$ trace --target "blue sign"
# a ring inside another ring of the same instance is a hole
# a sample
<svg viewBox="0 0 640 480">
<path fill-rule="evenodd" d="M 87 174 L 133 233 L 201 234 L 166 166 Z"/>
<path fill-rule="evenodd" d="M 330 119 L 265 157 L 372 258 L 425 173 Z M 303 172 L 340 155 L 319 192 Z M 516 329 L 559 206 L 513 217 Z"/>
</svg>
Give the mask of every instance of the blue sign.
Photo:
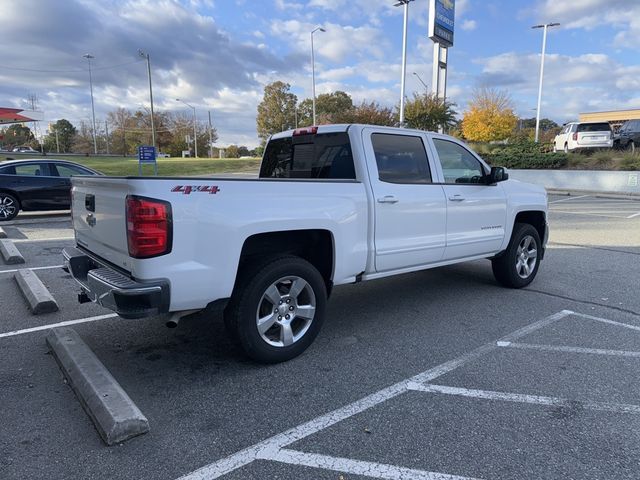
<svg viewBox="0 0 640 480">
<path fill-rule="evenodd" d="M 453 45 L 454 35 L 455 13 L 455 0 L 432 0 L 430 6 L 430 14 L 429 37 L 433 40 L 449 47 Z"/>
<path fill-rule="evenodd" d="M 156 164 L 156 151 L 154 146 L 138 146 L 138 158 L 140 164 Z"/>
</svg>

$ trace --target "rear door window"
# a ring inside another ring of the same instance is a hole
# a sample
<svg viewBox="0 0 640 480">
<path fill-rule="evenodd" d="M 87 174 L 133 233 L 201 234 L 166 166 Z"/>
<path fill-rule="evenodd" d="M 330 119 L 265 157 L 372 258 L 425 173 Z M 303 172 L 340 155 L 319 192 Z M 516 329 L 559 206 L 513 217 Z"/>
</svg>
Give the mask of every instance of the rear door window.
<svg viewBox="0 0 640 480">
<path fill-rule="evenodd" d="M 389 134 L 377 134 L 372 134 L 372 143 L 377 165 L 379 178 L 381 182 L 407 184 L 427 184 L 432 183 L 432 179 L 425 148 L 421 137 L 417 136 Z"/>
<path fill-rule="evenodd" d="M 347 180 L 355 180 L 356 176 L 349 138 L 347 132 L 338 132 L 322 134 L 295 136 L 271 140 L 267 145 L 260 171 L 260 178 L 342 179 Z"/>
<path fill-rule="evenodd" d="M 594 132 L 611 131 L 610 123 L 606 123 L 593 123 L 579 124 L 577 131 L 580 132 Z"/>
<path fill-rule="evenodd" d="M 43 163 L 35 163 L 31 164 L 25 164 L 15 165 L 15 175 L 32 176 L 49 176 L 49 173 L 47 165 Z"/>
<path fill-rule="evenodd" d="M 64 177 L 69 177 L 77 175 L 92 175 L 92 172 L 89 171 L 76 166 L 71 165 L 57 164 L 53 164 L 53 168 L 56 172 L 57 176 Z"/>
</svg>

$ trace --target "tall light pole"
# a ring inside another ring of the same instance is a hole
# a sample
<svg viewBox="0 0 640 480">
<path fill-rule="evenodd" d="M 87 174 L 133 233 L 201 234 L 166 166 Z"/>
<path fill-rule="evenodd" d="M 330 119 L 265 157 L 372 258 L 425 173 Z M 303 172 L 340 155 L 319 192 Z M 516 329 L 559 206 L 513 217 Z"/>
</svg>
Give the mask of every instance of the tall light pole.
<svg viewBox="0 0 640 480">
<path fill-rule="evenodd" d="M 180 99 L 175 100 L 182 103 L 193 110 L 193 119 L 194 141 L 194 150 L 195 158 L 198 158 L 197 136 L 196 123 L 197 119 L 196 118 L 196 111 L 195 107 Z"/>
<path fill-rule="evenodd" d="M 213 158 L 213 144 L 212 127 L 211 112 L 209 109 L 208 113 L 209 133 L 209 158 Z"/>
<path fill-rule="evenodd" d="M 311 52 L 312 74 L 312 97 L 313 125 L 316 125 L 316 104 L 315 81 L 315 66 L 314 43 L 314 33 L 318 31 L 323 32 L 327 31 L 323 28 L 319 26 L 312 30 L 310 34 L 311 40 Z"/>
<path fill-rule="evenodd" d="M 96 126 L 95 115 L 94 99 L 93 95 L 92 78 L 91 64 L 91 60 L 95 58 L 93 55 L 87 53 L 87 54 L 83 55 L 83 58 L 86 58 L 88 62 L 90 85 L 91 102 L 92 110 L 92 116 L 93 130 L 92 128 L 93 136 L 94 150 L 94 154 L 97 154 Z"/>
<path fill-rule="evenodd" d="M 540 120 L 541 104 L 543 84 L 544 68 L 545 55 L 546 49 L 546 41 L 548 28 L 558 26 L 561 24 L 559 23 L 545 23 L 547 24 L 542 24 L 531 27 L 532 29 L 536 29 L 543 28 L 543 34 L 542 51 L 540 69 L 539 87 L 537 105 L 536 119 L 535 136 L 535 142 L 537 143 L 539 140 L 539 128 Z"/>
<path fill-rule="evenodd" d="M 403 40 L 402 57 L 401 83 L 400 104 L 400 126 L 403 127 L 404 125 L 405 91 L 406 73 L 407 51 L 407 35 L 408 27 L 409 5 L 412 0 L 398 0 L 400 1 L 393 6 L 403 6 L 404 8 Z"/>
<path fill-rule="evenodd" d="M 153 102 L 152 81 L 151 77 L 150 56 L 149 54 L 140 49 L 138 51 L 139 56 L 146 59 L 148 73 L 149 91 L 150 101 L 151 123 L 152 142 L 152 146 L 156 147 L 156 141 L 154 119 L 154 106 Z"/>
<path fill-rule="evenodd" d="M 419 75 L 415 72 L 413 72 L 413 75 L 417 77 L 417 78 L 424 87 L 427 92 L 428 90 L 428 86 L 426 84 Z"/>
</svg>

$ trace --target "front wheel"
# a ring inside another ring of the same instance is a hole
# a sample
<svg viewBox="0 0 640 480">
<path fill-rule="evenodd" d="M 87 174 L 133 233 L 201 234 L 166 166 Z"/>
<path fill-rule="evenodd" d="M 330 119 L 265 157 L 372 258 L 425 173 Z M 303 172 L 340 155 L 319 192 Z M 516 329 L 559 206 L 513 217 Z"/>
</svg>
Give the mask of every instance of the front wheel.
<svg viewBox="0 0 640 480">
<path fill-rule="evenodd" d="M 515 223 L 514 230 L 509 245 L 504 253 L 500 256 L 492 259 L 492 267 L 494 276 L 498 282 L 507 287 L 514 288 L 521 288 L 530 284 L 534 279 L 537 274 L 539 266 L 541 250 L 541 243 L 539 235 L 536 229 L 531 224 Z"/>
<path fill-rule="evenodd" d="M 11 220 L 17 216 L 19 212 L 19 203 L 16 197 L 8 193 L 0 193 L 0 221 L 6 221 Z"/>
<path fill-rule="evenodd" d="M 309 347 L 319 332 L 324 320 L 327 295 L 324 279 L 315 267 L 301 257 L 284 256 L 253 263 L 242 270 L 231 300 L 225 312 L 225 325 L 247 355 L 254 360 L 261 363 L 276 363 L 289 360 L 299 355 Z"/>
</svg>

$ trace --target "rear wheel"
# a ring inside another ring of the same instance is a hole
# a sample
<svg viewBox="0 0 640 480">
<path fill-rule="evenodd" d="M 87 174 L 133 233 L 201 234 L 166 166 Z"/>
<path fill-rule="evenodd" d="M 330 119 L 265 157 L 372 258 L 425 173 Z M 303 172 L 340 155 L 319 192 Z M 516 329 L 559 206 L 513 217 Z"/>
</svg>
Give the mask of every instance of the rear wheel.
<svg viewBox="0 0 640 480">
<path fill-rule="evenodd" d="M 225 312 L 225 324 L 230 333 L 250 358 L 261 363 L 277 363 L 292 359 L 304 352 L 317 336 L 324 320 L 327 295 L 324 279 L 315 267 L 305 260 L 298 257 L 282 256 L 256 262 L 243 269 L 229 304 Z"/>
<path fill-rule="evenodd" d="M 627 144 L 626 150 L 627 148 L 627 151 L 633 154 L 635 154 L 636 150 L 635 142 L 631 141 Z"/>
<path fill-rule="evenodd" d="M 515 223 L 514 230 L 509 245 L 504 253 L 499 257 L 492 259 L 492 267 L 494 276 L 498 282 L 507 287 L 514 288 L 521 288 L 530 284 L 534 279 L 537 274 L 539 266 L 541 250 L 541 243 L 539 235 L 537 231 L 532 225 L 523 223 Z"/>
<path fill-rule="evenodd" d="M 0 193 L 0 221 L 6 221 L 11 220 L 17 216 L 20 208 L 19 203 L 17 199 L 14 195 L 7 193 Z"/>
</svg>

